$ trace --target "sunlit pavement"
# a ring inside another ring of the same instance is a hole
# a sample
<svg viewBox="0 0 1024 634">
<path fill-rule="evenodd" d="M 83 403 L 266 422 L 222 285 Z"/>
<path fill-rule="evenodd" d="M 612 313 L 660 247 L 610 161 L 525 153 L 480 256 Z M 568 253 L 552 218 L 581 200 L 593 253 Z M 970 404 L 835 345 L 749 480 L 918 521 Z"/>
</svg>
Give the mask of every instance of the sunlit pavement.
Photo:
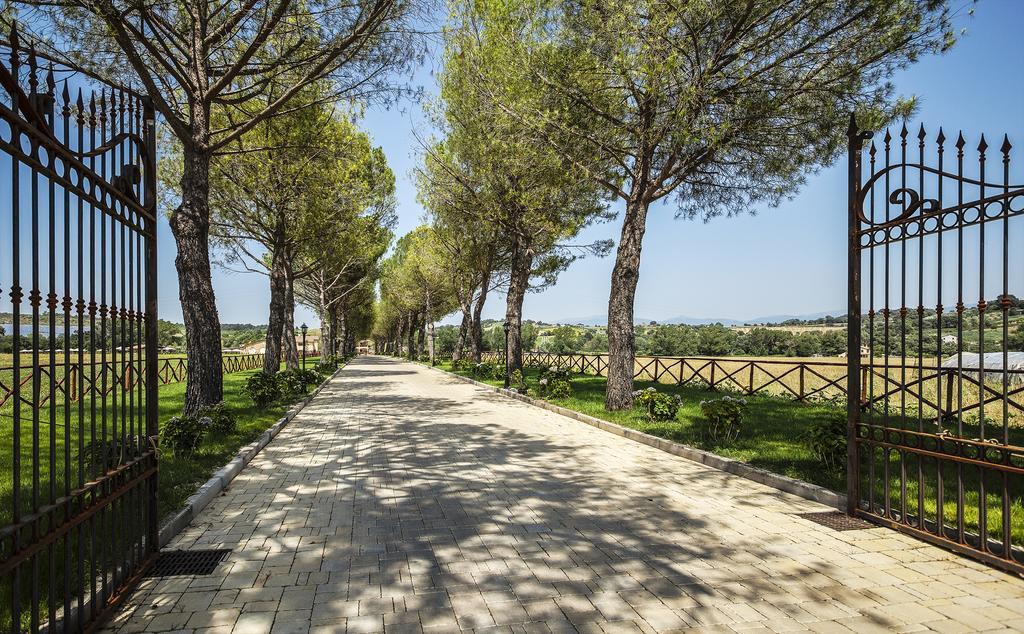
<svg viewBox="0 0 1024 634">
<path fill-rule="evenodd" d="M 657 450 L 450 378 L 429 368 L 378 357 L 357 357 L 168 548 L 229 548 L 233 551 L 213 575 L 146 580 L 109 626 L 117 631 L 272 632 L 406 632 L 471 630 L 493 632 L 661 632 L 695 628 L 711 631 L 968 631 L 1024 628 L 1024 581 L 883 528 L 838 532 L 795 516 L 828 508 Z"/>
</svg>

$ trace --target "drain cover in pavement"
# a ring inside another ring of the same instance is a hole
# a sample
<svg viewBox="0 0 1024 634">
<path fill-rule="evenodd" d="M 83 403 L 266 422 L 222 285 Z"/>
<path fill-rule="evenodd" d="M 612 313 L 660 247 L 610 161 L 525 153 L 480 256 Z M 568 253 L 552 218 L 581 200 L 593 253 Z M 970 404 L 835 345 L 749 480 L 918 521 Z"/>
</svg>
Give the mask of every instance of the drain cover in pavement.
<svg viewBox="0 0 1024 634">
<path fill-rule="evenodd" d="M 859 530 L 873 528 L 877 526 L 869 522 L 846 514 L 838 511 L 833 511 L 829 512 L 821 512 L 798 514 L 797 516 L 802 518 L 822 525 L 837 531 Z"/>
<path fill-rule="evenodd" d="M 209 549 L 205 550 L 180 550 L 162 551 L 147 576 L 152 577 L 182 576 L 193 575 L 206 575 L 211 574 L 226 555 L 230 553 L 231 549 Z"/>
</svg>

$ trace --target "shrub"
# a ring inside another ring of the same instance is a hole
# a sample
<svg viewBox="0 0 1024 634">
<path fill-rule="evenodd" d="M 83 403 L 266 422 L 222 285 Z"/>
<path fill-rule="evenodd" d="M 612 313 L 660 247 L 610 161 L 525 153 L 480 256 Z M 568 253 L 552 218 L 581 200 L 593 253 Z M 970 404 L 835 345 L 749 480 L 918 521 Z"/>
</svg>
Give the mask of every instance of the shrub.
<svg viewBox="0 0 1024 634">
<path fill-rule="evenodd" d="M 199 412 L 199 417 L 209 419 L 208 432 L 215 435 L 222 435 L 234 433 L 236 430 L 236 421 L 235 416 L 230 409 L 227 408 L 223 402 L 218 404 L 204 408 Z"/>
<path fill-rule="evenodd" d="M 540 366 L 539 371 L 538 392 L 540 395 L 555 398 L 566 398 L 572 396 L 572 372 L 567 368 L 562 368 L 547 366 Z"/>
<path fill-rule="evenodd" d="M 339 368 L 339 357 L 331 355 L 321 358 L 314 368 L 315 371 L 326 376 L 331 374 Z"/>
<path fill-rule="evenodd" d="M 522 370 L 516 369 L 510 376 L 510 387 L 520 394 L 526 394 L 528 390 Z"/>
<path fill-rule="evenodd" d="M 704 418 L 702 431 L 709 441 L 714 444 L 726 444 L 735 440 L 739 435 L 746 408 L 746 403 L 745 399 L 724 396 L 720 398 L 700 402 L 700 408 Z"/>
<path fill-rule="evenodd" d="M 276 377 L 280 392 L 283 396 L 298 396 L 306 394 L 313 385 L 319 384 L 322 378 L 319 374 L 311 370 L 304 370 L 298 369 L 279 372 Z"/>
<path fill-rule="evenodd" d="M 540 378 L 547 378 L 550 380 L 559 380 L 570 381 L 573 377 L 571 370 L 567 368 L 559 368 L 557 367 L 553 368 L 549 366 L 543 366 L 540 370 Z"/>
<path fill-rule="evenodd" d="M 314 387 L 323 382 L 323 378 L 319 373 L 312 369 L 307 369 L 303 370 L 301 369 L 296 371 L 303 379 L 307 385 L 307 392 L 309 387 Z"/>
<path fill-rule="evenodd" d="M 173 417 L 166 422 L 161 432 L 161 444 L 176 453 L 180 452 L 184 455 L 192 455 L 209 428 L 210 419 L 205 417 L 180 415 Z"/>
<path fill-rule="evenodd" d="M 663 421 L 674 420 L 682 403 L 681 397 L 660 392 L 653 387 L 633 392 L 635 404 L 645 409 L 648 420 L 653 421 Z"/>
<path fill-rule="evenodd" d="M 552 398 L 566 398 L 571 397 L 573 392 L 571 383 L 569 380 L 561 379 L 552 379 L 548 386 L 548 395 Z"/>
<path fill-rule="evenodd" d="M 487 379 L 504 379 L 504 365 L 499 363 L 484 362 L 474 365 L 472 370 L 472 374 L 477 377 Z"/>
<path fill-rule="evenodd" d="M 253 400 L 254 404 L 258 407 L 264 407 L 272 402 L 281 396 L 280 384 L 275 376 L 260 372 L 247 379 L 242 391 Z"/>
<path fill-rule="evenodd" d="M 827 469 L 831 471 L 836 471 L 846 464 L 847 450 L 847 439 L 846 418 L 838 414 L 814 421 L 804 434 L 803 441 L 814 457 Z"/>
</svg>

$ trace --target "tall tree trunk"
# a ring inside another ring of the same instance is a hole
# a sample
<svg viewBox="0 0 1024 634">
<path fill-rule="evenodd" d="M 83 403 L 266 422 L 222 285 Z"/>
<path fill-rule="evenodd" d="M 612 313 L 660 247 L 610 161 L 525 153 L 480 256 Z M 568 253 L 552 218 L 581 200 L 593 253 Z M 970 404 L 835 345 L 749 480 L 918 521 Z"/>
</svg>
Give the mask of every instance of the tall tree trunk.
<svg viewBox="0 0 1024 634">
<path fill-rule="evenodd" d="M 319 306 L 318 315 L 321 325 L 321 331 L 318 354 L 322 358 L 328 356 L 330 353 L 329 343 L 333 334 L 333 326 L 330 314 L 331 309 L 327 308 L 328 302 L 327 295 L 322 285 L 319 290 Z"/>
<path fill-rule="evenodd" d="M 635 356 L 634 319 L 634 302 L 639 273 L 642 245 L 649 203 L 636 196 L 627 203 L 622 230 L 612 274 L 607 323 L 607 330 L 609 353 L 605 408 L 611 411 L 630 409 L 633 405 L 633 384 Z"/>
<path fill-rule="evenodd" d="M 429 360 L 431 366 L 435 365 L 435 353 L 434 326 L 431 299 L 431 295 L 429 286 L 426 291 L 426 314 L 425 319 L 428 339 L 427 343 Z"/>
<path fill-rule="evenodd" d="M 330 337 L 326 339 L 322 339 L 321 344 L 322 354 L 330 356 L 337 356 L 334 343 L 334 339 L 336 336 L 337 328 L 336 305 L 332 304 L 328 311 L 328 316 Z"/>
<path fill-rule="evenodd" d="M 185 414 L 195 414 L 200 408 L 220 402 L 223 397 L 223 374 L 220 324 L 212 282 L 209 252 L 209 153 L 186 144 L 183 154 L 181 186 L 182 195 L 180 206 L 171 214 L 170 225 L 177 249 L 175 264 L 178 277 L 179 295 L 186 332 L 186 351 L 188 367 L 184 407 Z M 197 130 L 203 131 L 200 141 L 205 142 L 206 119 L 197 111 Z"/>
<path fill-rule="evenodd" d="M 339 306 L 338 315 L 339 313 L 338 324 L 338 343 L 340 354 L 343 356 L 347 354 L 347 350 L 345 348 L 345 342 L 347 341 L 348 331 L 348 327 L 346 313 L 343 307 Z"/>
<path fill-rule="evenodd" d="M 454 349 L 453 348 L 452 360 L 453 364 L 460 362 L 464 356 L 470 326 L 472 319 L 471 310 L 471 306 L 469 302 L 463 301 L 461 305 L 462 318 L 460 324 Z"/>
<path fill-rule="evenodd" d="M 276 373 L 280 367 L 286 307 L 287 283 L 287 271 L 285 265 L 284 248 L 274 248 L 271 255 L 270 282 L 270 308 L 263 368 L 265 374 L 272 375 Z"/>
<path fill-rule="evenodd" d="M 522 238 L 517 238 L 512 257 L 509 286 L 506 305 L 506 321 L 509 326 L 507 360 L 509 373 L 522 368 L 523 353 L 521 332 L 522 308 L 526 293 L 528 289 L 533 260 L 532 253 L 529 247 Z"/>
<path fill-rule="evenodd" d="M 421 358 L 425 353 L 426 325 L 426 317 L 418 315 L 417 326 L 417 349 L 416 354 L 417 358 Z"/>
<path fill-rule="evenodd" d="M 407 340 L 407 357 L 411 359 L 415 354 L 415 337 L 414 316 L 412 312 L 407 314 L 406 324 L 407 326 L 406 332 Z"/>
<path fill-rule="evenodd" d="M 299 357 L 295 333 L 294 312 L 295 308 L 294 293 L 294 281 L 289 273 L 286 291 L 286 307 L 283 338 L 284 340 L 284 352 L 286 369 L 291 370 L 295 370 L 299 369 Z"/>
<path fill-rule="evenodd" d="M 472 362 L 477 364 L 481 363 L 483 348 L 482 317 L 482 311 L 484 307 L 489 289 L 491 275 L 491 271 L 488 270 L 483 273 L 479 296 L 477 298 L 473 310 L 470 331 Z"/>
</svg>

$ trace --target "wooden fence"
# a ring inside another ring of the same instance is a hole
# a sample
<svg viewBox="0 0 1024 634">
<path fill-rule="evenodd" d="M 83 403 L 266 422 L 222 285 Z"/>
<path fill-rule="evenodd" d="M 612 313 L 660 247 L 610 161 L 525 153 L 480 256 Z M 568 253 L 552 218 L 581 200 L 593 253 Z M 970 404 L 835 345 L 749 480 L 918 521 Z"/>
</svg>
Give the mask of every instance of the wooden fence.
<svg viewBox="0 0 1024 634">
<path fill-rule="evenodd" d="M 50 384 L 53 383 L 52 395 L 71 403 L 93 395 L 103 398 L 116 389 L 127 391 L 144 383 L 144 359 L 135 358 L 130 361 L 57 362 L 52 368 L 47 364 L 20 366 L 17 391 L 13 383 L 14 367 L 0 367 L 0 409 L 12 401 L 16 391 L 21 402 L 28 407 L 44 407 L 51 398 Z M 159 359 L 157 375 L 160 384 L 164 385 L 186 381 L 188 372 L 187 360 L 183 357 L 169 357 Z M 263 368 L 263 354 L 222 356 L 222 366 L 225 374 Z M 33 398 L 33 392 L 38 393 L 38 398 Z"/>
<path fill-rule="evenodd" d="M 864 359 L 861 371 L 861 392 L 859 399 L 862 407 L 887 412 L 897 402 L 919 408 L 921 415 L 931 418 L 979 413 L 985 407 L 986 415 L 998 418 L 1005 399 L 1007 409 L 1019 419 L 1024 412 L 1024 386 L 1015 380 L 1024 370 L 987 371 L 983 381 L 971 369 L 943 368 L 937 363 L 902 362 L 893 358 Z M 804 401 L 822 399 L 846 400 L 847 394 L 847 365 L 845 361 L 820 359 L 644 356 L 635 359 L 634 376 L 637 380 L 736 392 L 748 395 L 764 394 Z M 526 367 L 550 366 L 569 369 L 575 372 L 599 376 L 607 376 L 608 358 L 606 354 L 526 352 L 523 359 Z M 484 353 L 484 360 L 500 362 L 503 357 L 499 352 Z M 1005 376 L 1009 385 L 1004 395 L 1002 383 Z"/>
</svg>

